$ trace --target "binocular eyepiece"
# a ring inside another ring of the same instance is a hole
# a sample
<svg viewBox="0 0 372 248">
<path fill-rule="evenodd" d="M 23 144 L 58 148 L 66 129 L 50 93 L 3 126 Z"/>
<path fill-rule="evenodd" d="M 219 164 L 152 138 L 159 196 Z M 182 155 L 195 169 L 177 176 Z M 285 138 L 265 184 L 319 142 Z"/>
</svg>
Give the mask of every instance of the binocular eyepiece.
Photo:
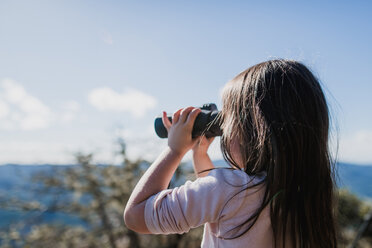
<svg viewBox="0 0 372 248">
<path fill-rule="evenodd" d="M 221 130 L 219 121 L 217 119 L 219 112 L 215 103 L 209 103 L 203 105 L 200 109 L 202 110 L 198 115 L 195 120 L 192 132 L 192 137 L 194 138 L 202 135 L 203 134 L 208 138 L 222 135 L 222 130 Z M 162 121 L 162 117 L 157 117 L 154 124 L 156 133 L 160 138 L 168 138 L 168 133 Z M 172 115 L 167 115 L 168 119 L 172 122 Z"/>
</svg>

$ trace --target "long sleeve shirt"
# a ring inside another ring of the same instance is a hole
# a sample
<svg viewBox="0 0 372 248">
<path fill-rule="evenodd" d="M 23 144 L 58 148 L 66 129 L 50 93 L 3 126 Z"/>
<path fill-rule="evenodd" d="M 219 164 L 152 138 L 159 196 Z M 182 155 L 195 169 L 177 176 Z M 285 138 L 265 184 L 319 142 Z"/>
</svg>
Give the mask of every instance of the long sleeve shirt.
<svg viewBox="0 0 372 248">
<path fill-rule="evenodd" d="M 204 224 L 204 232 L 201 247 L 274 247 L 273 236 L 270 219 L 269 208 L 267 207 L 261 212 L 257 220 L 248 232 L 243 233 L 253 222 L 245 223 L 257 210 L 261 206 L 265 189 L 264 175 L 249 176 L 244 171 L 229 169 L 213 169 L 207 176 L 199 178 L 194 181 L 188 181 L 182 186 L 171 189 L 164 190 L 152 196 L 147 200 L 145 208 L 145 219 L 149 232 L 156 234 L 167 234 L 176 233 L 181 234 L 187 232 L 191 229 Z M 233 238 L 241 234 L 241 237 Z"/>
</svg>

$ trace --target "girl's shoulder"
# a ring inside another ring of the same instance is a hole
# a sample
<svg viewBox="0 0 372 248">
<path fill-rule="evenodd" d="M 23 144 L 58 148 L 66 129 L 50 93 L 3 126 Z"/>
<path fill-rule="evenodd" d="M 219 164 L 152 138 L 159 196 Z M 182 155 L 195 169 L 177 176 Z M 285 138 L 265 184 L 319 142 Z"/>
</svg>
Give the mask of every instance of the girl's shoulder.
<svg viewBox="0 0 372 248">
<path fill-rule="evenodd" d="M 219 198 L 223 199 L 228 198 L 232 195 L 250 187 L 253 191 L 257 191 L 255 185 L 262 185 L 266 177 L 265 172 L 259 175 L 251 176 L 243 171 L 229 168 L 216 168 L 211 170 L 207 176 L 198 178 L 194 181 L 188 181 L 178 189 L 176 187 L 176 190 L 190 195 L 194 195 L 198 197 L 209 198 L 208 195 L 212 192 L 219 192 Z"/>
<path fill-rule="evenodd" d="M 264 172 L 254 175 L 249 175 L 245 172 L 242 170 L 235 169 L 226 167 L 222 167 L 220 168 L 216 168 L 210 171 L 206 178 L 208 180 L 214 181 L 219 184 L 223 185 L 238 186 L 245 186 L 259 184 L 264 181 L 266 177 L 266 173 Z"/>
</svg>

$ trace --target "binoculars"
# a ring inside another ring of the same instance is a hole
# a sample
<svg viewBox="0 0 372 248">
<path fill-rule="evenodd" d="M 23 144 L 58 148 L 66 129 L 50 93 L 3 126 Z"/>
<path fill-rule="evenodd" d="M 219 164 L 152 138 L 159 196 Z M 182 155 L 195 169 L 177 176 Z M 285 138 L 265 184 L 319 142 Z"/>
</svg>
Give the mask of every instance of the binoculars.
<svg viewBox="0 0 372 248">
<path fill-rule="evenodd" d="M 198 115 L 195 120 L 192 132 L 192 138 L 200 136 L 203 134 L 208 138 L 222 135 L 222 130 L 221 130 L 219 121 L 217 119 L 219 112 L 215 103 L 209 103 L 203 105 L 200 109 L 202 110 Z M 162 117 L 156 117 L 154 125 L 156 134 L 161 138 L 168 138 L 168 133 L 162 121 Z M 167 115 L 168 119 L 172 122 L 172 115 Z"/>
</svg>

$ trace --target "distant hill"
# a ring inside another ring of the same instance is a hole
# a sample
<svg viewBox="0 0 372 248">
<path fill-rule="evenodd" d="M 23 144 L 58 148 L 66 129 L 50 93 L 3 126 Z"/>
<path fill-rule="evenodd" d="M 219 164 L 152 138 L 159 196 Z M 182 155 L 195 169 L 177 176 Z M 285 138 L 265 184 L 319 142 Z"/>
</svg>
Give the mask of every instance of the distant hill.
<svg viewBox="0 0 372 248">
<path fill-rule="evenodd" d="M 48 201 L 48 197 L 38 195 L 34 189 L 38 189 L 39 185 L 31 180 L 32 176 L 33 175 L 40 172 L 47 173 L 54 173 L 54 170 L 63 170 L 74 165 L 52 165 L 48 164 L 42 165 L 25 165 L 8 164 L 0 166 L 0 201 L 6 201 L 12 197 L 18 198 L 25 201 L 38 199 L 40 201 L 44 203 Z M 352 192 L 360 197 L 365 199 L 367 198 L 372 199 L 372 166 L 363 166 L 352 164 L 342 163 L 338 163 L 337 167 L 338 181 L 339 188 L 347 188 Z M 32 218 L 39 218 L 41 222 L 53 222 L 57 221 L 74 225 L 84 225 L 84 222 L 75 216 L 62 213 L 51 213 L 29 212 L 15 210 L 1 209 L 0 205 L 0 229 L 5 228 L 10 224 Z M 219 167 L 228 165 L 224 160 L 217 160 L 212 162 Z M 186 166 L 192 166 L 191 162 L 186 164 Z"/>
<path fill-rule="evenodd" d="M 39 165 L 25 165 L 8 164 L 0 166 L 0 195 L 9 194 L 14 190 L 20 191 L 29 189 L 29 185 L 32 184 L 30 180 L 33 174 L 40 172 L 45 172 L 52 171 L 52 169 L 63 169 L 75 165 L 53 165 L 49 164 Z M 337 179 L 339 187 L 347 188 L 354 193 L 362 197 L 368 197 L 372 199 L 372 166 L 365 166 L 347 163 L 337 163 Z M 227 166 L 227 163 L 223 160 L 216 160 L 212 162 L 217 166 Z"/>
<path fill-rule="evenodd" d="M 27 191 L 30 187 L 32 175 L 42 171 L 47 173 L 52 171 L 52 169 L 63 169 L 75 165 L 53 165 L 49 164 L 39 165 L 25 165 L 7 164 L 0 166 L 0 195 L 13 194 L 11 193 L 21 194 L 27 197 Z M 367 197 L 372 199 L 372 166 L 365 166 L 347 163 L 337 163 L 337 184 L 342 188 L 347 188 L 354 193 L 361 197 Z M 227 166 L 227 163 L 223 160 L 216 160 L 212 162 L 217 166 Z"/>
<path fill-rule="evenodd" d="M 64 169 L 74 165 L 67 165 L 59 166 L 49 164 L 39 165 L 24 165 L 10 164 L 0 165 L 0 197 L 9 196 L 15 196 L 20 197 L 25 200 L 29 199 L 33 199 L 32 190 L 37 187 L 36 183 L 32 182 L 32 176 L 37 173 L 41 172 L 50 173 L 57 168 L 57 170 Z"/>
<path fill-rule="evenodd" d="M 56 170 L 62 170 L 74 165 L 69 165 L 57 166 L 48 164 L 42 165 L 25 165 L 7 164 L 0 166 L 0 204 L 6 203 L 11 199 L 19 199 L 23 201 L 33 201 L 37 199 L 39 201 L 45 203 L 49 202 L 50 197 L 48 195 L 42 196 L 36 194 L 37 190 L 41 186 L 32 180 L 32 176 L 37 173 L 41 172 L 46 173 L 52 173 Z M 85 223 L 77 217 L 69 214 L 59 213 L 54 213 L 35 211 L 23 211 L 15 209 L 5 209 L 0 206 L 0 230 L 7 227 L 11 224 L 22 222 L 23 223 L 27 223 L 28 221 L 47 222 L 58 222 L 67 223 L 71 225 L 80 225 L 84 226 Z"/>
<path fill-rule="evenodd" d="M 339 187 L 348 189 L 352 192 L 363 198 L 369 197 L 368 198 L 372 199 L 372 166 L 358 165 L 351 164 L 347 163 L 338 163 L 337 169 L 338 179 L 338 183 Z"/>
</svg>

